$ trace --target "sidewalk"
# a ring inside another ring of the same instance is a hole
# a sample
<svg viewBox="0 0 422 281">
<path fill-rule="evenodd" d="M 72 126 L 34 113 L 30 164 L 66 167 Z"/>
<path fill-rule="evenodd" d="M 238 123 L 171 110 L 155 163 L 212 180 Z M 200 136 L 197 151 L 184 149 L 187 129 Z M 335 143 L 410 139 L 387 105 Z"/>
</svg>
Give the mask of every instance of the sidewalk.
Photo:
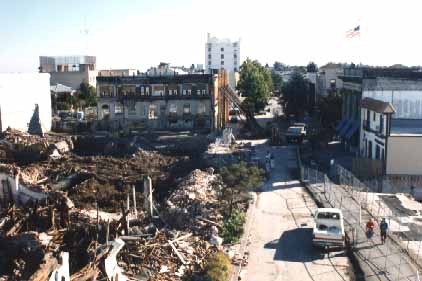
<svg viewBox="0 0 422 281">
<path fill-rule="evenodd" d="M 388 238 L 386 244 L 382 245 L 380 239 L 379 226 L 376 224 L 375 236 L 369 241 L 365 235 L 365 223 L 372 216 L 366 209 L 362 208 L 356 198 L 356 192 L 354 197 L 351 190 L 344 186 L 334 184 L 324 175 L 315 170 L 308 168 L 304 168 L 304 181 L 306 185 L 320 203 L 327 207 L 334 207 L 341 208 L 344 214 L 346 231 L 348 233 L 353 252 L 362 270 L 364 275 L 362 280 L 399 280 L 418 281 L 418 268 L 397 243 Z"/>
</svg>

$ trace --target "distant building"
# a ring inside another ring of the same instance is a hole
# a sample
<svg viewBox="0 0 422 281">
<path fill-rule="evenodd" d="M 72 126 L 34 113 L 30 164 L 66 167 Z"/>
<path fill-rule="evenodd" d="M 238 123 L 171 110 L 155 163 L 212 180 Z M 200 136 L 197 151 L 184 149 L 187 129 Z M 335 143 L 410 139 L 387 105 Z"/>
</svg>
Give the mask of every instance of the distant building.
<svg viewBox="0 0 422 281">
<path fill-rule="evenodd" d="M 211 69 L 223 69 L 229 72 L 234 72 L 239 70 L 240 64 L 240 40 L 232 42 L 228 39 L 218 39 L 217 37 L 213 37 L 208 33 L 207 41 L 205 45 L 205 65 L 209 73 Z"/>
<path fill-rule="evenodd" d="M 0 131 L 4 131 L 9 127 L 27 132 L 29 124 L 40 125 L 43 132 L 50 131 L 52 120 L 51 98 L 50 91 L 50 75 L 45 73 L 26 74 L 16 73 L 11 74 L 0 74 Z"/>
<path fill-rule="evenodd" d="M 98 70 L 98 76 L 107 76 L 105 77 L 112 76 L 131 76 L 138 75 L 139 71 L 136 69 L 111 69 L 107 70 Z"/>
<path fill-rule="evenodd" d="M 235 73 L 239 71 L 240 67 L 240 40 L 232 42 L 228 39 L 219 39 L 216 37 L 211 37 L 210 33 L 208 33 L 207 41 L 205 45 L 205 66 L 207 70 L 207 73 L 212 73 L 213 70 L 218 70 L 225 69 L 229 75 L 229 84 L 233 91 L 236 87 L 239 77 Z"/>
<path fill-rule="evenodd" d="M 377 161 L 381 164 L 382 170 L 382 174 L 390 177 L 399 176 L 422 176 L 422 119 L 407 119 L 393 118 L 397 112 L 391 103 L 367 97 L 364 97 L 361 102 L 361 114 L 362 132 L 360 136 L 360 156 Z"/>
<path fill-rule="evenodd" d="M 395 119 L 418 120 L 422 120 L 422 72 L 414 69 L 366 68 L 345 68 L 342 76 L 343 86 L 341 92 L 343 103 L 342 116 L 342 120 L 337 127 L 337 133 L 346 144 L 346 148 L 358 152 L 359 142 L 359 137 L 362 133 L 361 114 L 361 101 L 365 98 L 370 98 L 389 103 L 393 105 L 395 112 L 392 118 L 393 124 Z M 399 124 L 397 123 L 396 130 Z"/>
<path fill-rule="evenodd" d="M 67 108 L 68 106 L 71 102 L 71 97 L 75 95 L 76 91 L 72 88 L 61 84 L 58 84 L 50 86 L 51 96 L 52 107 L 53 113 L 57 113 L 58 110 L 68 110 L 72 108 Z"/>
<path fill-rule="evenodd" d="M 96 83 L 96 77 L 99 73 L 96 69 L 96 56 L 40 56 L 40 61 L 39 72 L 44 73 L 49 73 L 51 77 L 50 80 L 51 85 L 62 84 L 70 87 L 74 89 L 79 89 L 81 83 L 86 82 L 95 87 Z"/>
<path fill-rule="evenodd" d="M 384 161 L 386 158 L 386 152 L 387 138 L 390 136 L 392 115 L 396 112 L 391 103 L 381 101 L 370 98 L 363 98 L 361 102 L 360 118 L 362 125 L 362 133 L 360 136 L 360 156 L 362 156 L 371 159 Z"/>
<path fill-rule="evenodd" d="M 319 68 L 319 69 L 316 81 L 316 86 L 317 96 L 326 96 L 330 93 L 334 93 L 343 87 L 343 82 L 340 78 L 343 73 L 344 65 L 338 64 L 329 63 Z"/>
<path fill-rule="evenodd" d="M 171 67 L 169 63 L 166 63 L 162 62 L 156 67 L 152 67 L 146 71 L 147 76 L 166 76 L 183 75 L 188 74 L 188 70 L 181 67 Z"/>
<path fill-rule="evenodd" d="M 133 127 L 138 128 L 148 128 L 157 130 L 174 129 L 206 129 L 211 130 L 223 128 L 228 119 L 229 107 L 229 100 L 220 92 L 220 88 L 226 79 L 221 79 L 223 74 L 196 74 L 174 75 L 149 76 L 105 77 L 97 76 L 97 101 L 99 126 L 109 129 Z"/>
</svg>

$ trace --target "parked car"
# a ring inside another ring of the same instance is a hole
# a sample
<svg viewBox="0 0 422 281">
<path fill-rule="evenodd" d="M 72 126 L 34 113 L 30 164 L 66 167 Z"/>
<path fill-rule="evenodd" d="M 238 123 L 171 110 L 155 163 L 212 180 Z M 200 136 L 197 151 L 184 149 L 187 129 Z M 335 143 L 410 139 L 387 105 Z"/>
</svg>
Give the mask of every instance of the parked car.
<svg viewBox="0 0 422 281">
<path fill-rule="evenodd" d="M 345 235 L 344 226 L 343 215 L 341 210 L 337 208 L 318 208 L 314 215 L 315 223 L 313 230 L 313 245 L 317 247 L 339 247 L 344 248 L 345 244 Z"/>
<path fill-rule="evenodd" d="M 302 143 L 304 138 L 306 135 L 306 131 L 304 127 L 300 126 L 290 126 L 287 131 L 285 135 L 286 139 L 288 143 L 296 142 L 298 143 Z"/>
</svg>

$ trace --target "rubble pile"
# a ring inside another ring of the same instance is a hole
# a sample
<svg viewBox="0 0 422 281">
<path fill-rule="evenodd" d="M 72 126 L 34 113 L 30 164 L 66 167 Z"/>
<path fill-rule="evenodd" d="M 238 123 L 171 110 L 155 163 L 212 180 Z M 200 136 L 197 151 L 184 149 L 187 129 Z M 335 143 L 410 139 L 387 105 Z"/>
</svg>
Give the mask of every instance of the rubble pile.
<svg viewBox="0 0 422 281">
<path fill-rule="evenodd" d="M 138 149 L 135 153 L 123 157 L 101 156 L 79 156 L 73 153 L 66 139 L 33 136 L 9 129 L 0 138 L 0 150 L 5 147 L 3 156 L 11 157 L 0 163 L 0 280 L 30 280 L 34 281 L 49 280 L 53 273 L 57 280 L 184 280 L 186 276 L 200 274 L 208 257 L 221 246 L 222 240 L 218 235 L 222 225 L 222 218 L 219 200 L 221 187 L 213 169 L 191 171 L 192 160 L 184 156 L 164 155 L 157 152 Z M 22 154 L 30 152 L 41 157 L 23 164 Z"/>
<path fill-rule="evenodd" d="M 208 171 L 195 170 L 180 182 L 177 189 L 171 194 L 166 202 L 167 207 L 160 209 L 160 216 L 166 225 L 162 228 L 156 230 L 155 235 L 147 234 L 152 232 L 145 229 L 139 232 L 139 228 L 130 228 L 129 233 L 134 229 L 138 230 L 131 237 L 127 238 L 127 252 L 122 253 L 122 261 L 126 261 L 125 267 L 125 272 L 131 276 L 146 276 L 152 280 L 181 280 L 186 273 L 193 274 L 202 270 L 207 257 L 217 250 L 216 245 L 221 245 L 222 240 L 217 243 L 212 243 L 218 236 L 218 230 L 220 226 L 221 216 L 219 212 L 218 197 L 218 188 L 215 184 L 217 177 L 211 167 Z"/>
<path fill-rule="evenodd" d="M 166 210 L 166 215 L 169 219 L 169 224 L 179 229 L 183 229 L 187 227 L 199 231 L 203 231 L 202 227 L 204 220 L 211 221 L 217 221 L 221 220 L 218 210 L 219 206 L 218 201 L 218 186 L 215 185 L 216 176 L 213 169 L 209 168 L 207 171 L 195 170 L 184 180 L 179 185 L 177 189 L 170 196 L 166 202 L 168 207 Z"/>
<path fill-rule="evenodd" d="M 0 160 L 3 162 L 29 163 L 50 158 L 60 158 L 61 155 L 73 150 L 73 142 L 69 137 L 46 135 L 43 137 L 22 132 L 18 130 L 8 128 L 2 133 L 0 133 Z"/>
<path fill-rule="evenodd" d="M 219 219 L 217 197 L 213 182 L 216 178 L 211 169 L 206 172 L 195 170 L 179 184 L 179 189 L 168 198 L 174 202 L 171 212 L 165 208 L 160 208 L 156 211 L 161 220 L 146 218 L 143 211 L 134 212 L 133 208 L 123 208 L 121 213 L 89 212 L 73 207 L 73 202 L 62 192 L 52 192 L 47 203 L 39 204 L 32 202 L 21 208 L 11 207 L 1 214 L 0 227 L 0 245 L 10 245 L 0 248 L 0 269 L 0 277 L 10 276 L 9 280 L 24 279 L 47 271 L 58 266 L 58 256 L 64 252 L 68 253 L 71 280 L 83 280 L 87 276 L 95 275 L 99 278 L 107 275 L 103 265 L 109 254 L 98 257 L 99 248 L 109 245 L 107 241 L 121 239 L 125 244 L 117 257 L 117 263 L 125 276 L 131 280 L 138 280 L 142 277 L 146 280 L 182 280 L 186 274 L 194 274 L 202 271 L 207 257 L 217 250 L 209 241 L 218 231 L 219 223 L 213 221 Z M 166 223 L 172 220 L 173 210 L 183 209 L 190 224 L 183 224 L 183 230 L 179 230 Z M 12 254 L 5 255 L 6 251 Z"/>
<path fill-rule="evenodd" d="M 206 258 L 216 251 L 216 248 L 211 246 L 210 244 L 199 237 L 191 235 L 191 233 L 170 231 L 163 229 L 154 236 L 146 237 L 122 237 L 126 243 L 124 250 L 119 259 L 119 263 L 127 276 L 134 277 L 142 277 L 146 280 L 157 280 L 176 281 L 181 280 L 187 274 L 191 275 L 199 272 L 203 269 Z"/>
</svg>

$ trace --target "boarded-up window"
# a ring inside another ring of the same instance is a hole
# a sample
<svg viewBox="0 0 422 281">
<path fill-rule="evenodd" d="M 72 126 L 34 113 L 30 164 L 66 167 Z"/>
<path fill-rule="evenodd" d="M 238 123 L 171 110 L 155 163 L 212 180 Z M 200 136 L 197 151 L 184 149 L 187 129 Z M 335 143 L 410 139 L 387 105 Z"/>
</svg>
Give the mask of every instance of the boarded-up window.
<svg viewBox="0 0 422 281">
<path fill-rule="evenodd" d="M 198 104 L 197 113 L 200 114 L 205 114 L 206 109 L 205 104 L 201 102 L 201 103 Z"/>
<path fill-rule="evenodd" d="M 128 111 L 128 115 L 135 115 L 137 114 L 136 109 L 136 102 L 134 101 L 128 101 L 128 107 L 127 105 Z"/>
</svg>

